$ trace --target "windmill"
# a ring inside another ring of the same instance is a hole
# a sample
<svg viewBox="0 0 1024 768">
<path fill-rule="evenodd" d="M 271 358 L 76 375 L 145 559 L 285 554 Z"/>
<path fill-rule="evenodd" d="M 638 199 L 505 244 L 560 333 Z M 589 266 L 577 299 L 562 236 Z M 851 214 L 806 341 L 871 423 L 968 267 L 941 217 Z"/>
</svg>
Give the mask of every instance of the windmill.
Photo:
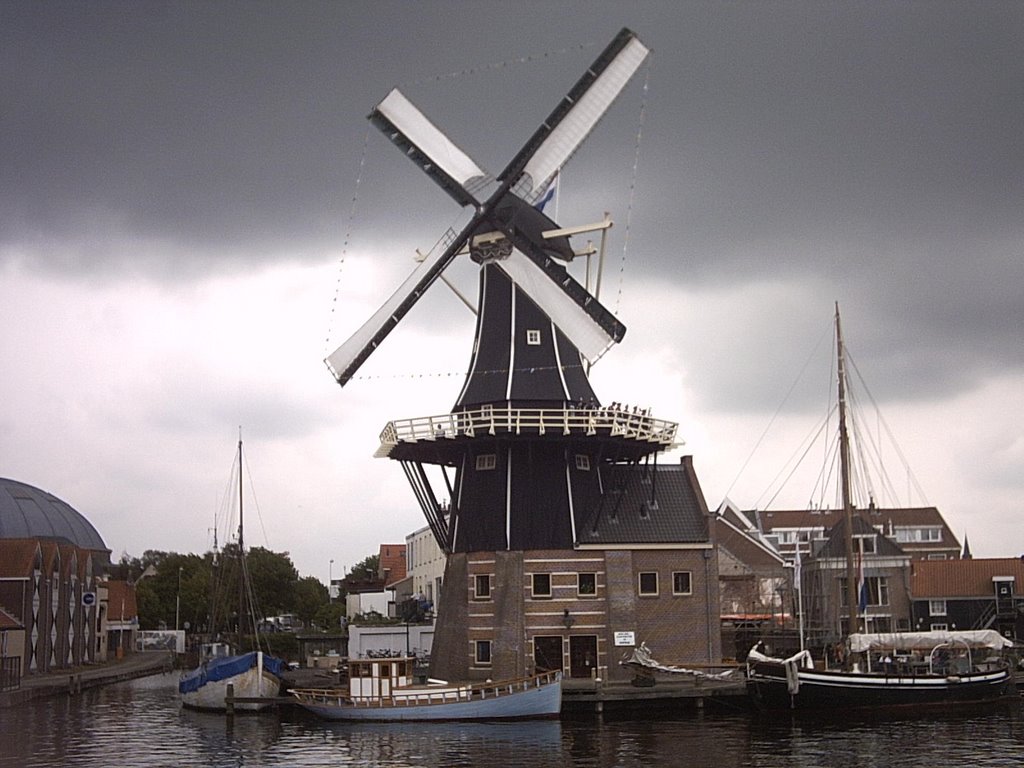
<svg viewBox="0 0 1024 768">
<path fill-rule="evenodd" d="M 371 112 L 368 119 L 457 202 L 474 210 L 469 223 L 423 260 L 381 308 L 325 361 L 340 385 L 345 384 L 458 255 L 466 250 L 481 269 L 475 342 L 465 382 L 451 413 L 387 424 L 377 455 L 400 460 L 435 537 L 445 552 L 572 548 L 581 524 L 615 500 L 598 470 L 619 462 L 635 462 L 674 444 L 676 425 L 621 407 L 601 408 L 587 378 L 585 362 L 593 363 L 623 338 L 626 328 L 563 265 L 576 255 L 568 239 L 574 231 L 562 229 L 537 206 L 561 167 L 569 160 L 646 59 L 649 50 L 630 29 L 622 29 L 499 175 L 491 177 L 395 88 Z M 450 505 L 440 504 L 424 470 L 426 464 L 441 467 Z"/>
</svg>

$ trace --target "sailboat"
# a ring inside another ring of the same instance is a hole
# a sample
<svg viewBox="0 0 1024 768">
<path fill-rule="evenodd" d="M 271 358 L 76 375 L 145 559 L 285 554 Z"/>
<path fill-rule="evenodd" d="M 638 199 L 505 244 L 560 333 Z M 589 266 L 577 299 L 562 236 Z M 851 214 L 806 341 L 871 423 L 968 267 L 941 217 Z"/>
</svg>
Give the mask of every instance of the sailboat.
<svg viewBox="0 0 1024 768">
<path fill-rule="evenodd" d="M 797 710 L 824 715 L 866 710 L 941 708 L 957 710 L 968 706 L 991 703 L 1016 695 L 1014 677 L 1001 652 L 1013 643 L 994 630 L 860 633 L 858 611 L 862 603 L 854 551 L 854 518 L 851 488 L 850 443 L 847 427 L 847 395 L 846 360 L 838 303 L 834 307 L 837 356 L 840 475 L 846 561 L 846 602 L 849 612 L 849 633 L 843 652 L 843 668 L 819 668 L 801 640 L 801 651 L 787 658 L 772 658 L 759 650 L 760 642 L 750 650 L 746 663 L 748 693 L 759 708 L 769 710 Z"/>
<path fill-rule="evenodd" d="M 238 616 L 238 640 L 235 648 L 224 642 L 203 643 L 198 667 L 182 674 L 179 683 L 179 692 L 183 706 L 194 709 L 217 711 L 227 711 L 228 685 L 232 686 L 233 697 L 243 699 L 258 699 L 276 696 L 280 691 L 285 664 L 282 660 L 265 653 L 260 648 L 247 652 L 241 652 L 247 613 L 252 619 L 253 637 L 260 641 L 253 612 L 245 610 L 248 604 L 248 574 L 244 541 L 242 440 L 239 438 L 237 455 L 239 520 L 238 531 L 239 581 Z M 269 701 L 243 701 L 233 704 L 234 711 L 258 711 L 271 706 Z"/>
</svg>

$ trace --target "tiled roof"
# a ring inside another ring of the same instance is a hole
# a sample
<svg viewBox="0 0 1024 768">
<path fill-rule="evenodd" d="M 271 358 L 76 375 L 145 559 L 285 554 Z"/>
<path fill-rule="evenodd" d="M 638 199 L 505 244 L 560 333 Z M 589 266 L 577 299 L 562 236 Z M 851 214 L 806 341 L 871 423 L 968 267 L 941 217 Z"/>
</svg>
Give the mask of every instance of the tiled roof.
<svg viewBox="0 0 1024 768">
<path fill-rule="evenodd" d="M 38 545 L 37 541 L 33 539 L 0 539 L 0 578 L 24 578 L 32 575 L 34 559 Z"/>
<path fill-rule="evenodd" d="M 137 616 L 136 591 L 133 585 L 121 580 L 108 580 L 106 584 L 108 592 L 108 605 L 107 616 L 109 621 L 129 621 Z"/>
<path fill-rule="evenodd" d="M 1 608 L 0 609 L 0 630 L 24 629 L 24 625 L 8 612 Z"/>
<path fill-rule="evenodd" d="M 594 513 L 577 534 L 578 545 L 666 544 L 705 543 L 710 541 L 707 508 L 689 457 L 685 457 L 679 465 L 648 465 L 624 464 L 602 469 L 607 497 L 606 503 Z"/>
<path fill-rule="evenodd" d="M 911 594 L 916 599 L 938 599 L 964 597 L 990 597 L 994 595 L 993 577 L 1015 577 L 1014 594 L 1024 594 L 1024 562 L 1019 558 L 977 559 L 917 561 L 913 564 L 911 576 Z"/>
</svg>

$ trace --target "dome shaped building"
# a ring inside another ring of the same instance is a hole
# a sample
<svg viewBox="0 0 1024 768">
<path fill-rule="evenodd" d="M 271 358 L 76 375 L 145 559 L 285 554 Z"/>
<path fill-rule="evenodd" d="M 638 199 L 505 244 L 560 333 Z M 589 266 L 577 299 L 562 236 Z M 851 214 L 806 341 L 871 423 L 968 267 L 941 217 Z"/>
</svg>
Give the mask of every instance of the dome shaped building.
<svg viewBox="0 0 1024 768">
<path fill-rule="evenodd" d="M 99 580 L 109 563 L 110 552 L 97 530 L 86 518 L 67 503 L 50 493 L 18 481 L 0 477 L 0 617 L 5 635 L 3 646 L 3 669 L 11 674 L 16 665 L 18 675 L 46 672 L 96 661 L 100 620 Z"/>
</svg>

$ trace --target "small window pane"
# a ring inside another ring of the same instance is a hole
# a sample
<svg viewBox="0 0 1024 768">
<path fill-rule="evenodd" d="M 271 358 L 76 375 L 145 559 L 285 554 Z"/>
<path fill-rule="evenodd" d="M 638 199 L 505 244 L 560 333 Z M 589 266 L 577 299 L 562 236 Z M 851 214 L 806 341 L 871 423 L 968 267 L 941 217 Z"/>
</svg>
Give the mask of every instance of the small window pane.
<svg viewBox="0 0 1024 768">
<path fill-rule="evenodd" d="M 478 575 L 475 578 L 475 597 L 479 599 L 488 598 L 490 595 L 490 574 Z"/>
<path fill-rule="evenodd" d="M 596 595 L 596 573 L 578 573 L 578 594 L 582 596 L 592 596 Z"/>
<path fill-rule="evenodd" d="M 496 454 L 481 454 L 476 457 L 476 470 L 494 470 L 496 467 Z"/>
<path fill-rule="evenodd" d="M 658 595 L 658 574 L 655 572 L 641 572 L 639 575 L 639 594 L 644 595 Z"/>
<path fill-rule="evenodd" d="M 534 330 L 530 329 L 532 330 L 527 330 L 527 345 L 541 345 L 541 332 L 538 330 Z"/>
<path fill-rule="evenodd" d="M 551 583 L 549 574 L 534 574 L 532 578 L 532 593 L 534 597 L 551 597 Z"/>
<path fill-rule="evenodd" d="M 692 593 L 691 580 L 691 573 L 687 571 L 673 573 L 673 594 L 680 595 L 688 595 Z"/>
<path fill-rule="evenodd" d="M 590 459 L 588 455 L 582 454 L 575 454 L 575 465 L 578 470 L 585 471 L 590 471 Z"/>
<path fill-rule="evenodd" d="M 491 664 L 491 642 L 488 640 L 482 640 L 475 643 L 475 659 L 477 664 Z"/>
</svg>

